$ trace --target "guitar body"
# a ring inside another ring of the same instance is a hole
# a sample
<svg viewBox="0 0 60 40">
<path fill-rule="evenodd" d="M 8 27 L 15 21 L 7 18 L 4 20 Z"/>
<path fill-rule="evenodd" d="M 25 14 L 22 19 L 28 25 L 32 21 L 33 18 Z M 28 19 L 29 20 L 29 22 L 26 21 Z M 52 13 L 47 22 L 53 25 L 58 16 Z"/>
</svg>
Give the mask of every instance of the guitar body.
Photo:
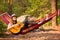
<svg viewBox="0 0 60 40">
<path fill-rule="evenodd" d="M 15 26 L 10 28 L 9 31 L 14 34 L 18 34 L 21 30 L 22 27 L 24 27 L 24 24 L 20 24 L 20 26 Z"/>
</svg>

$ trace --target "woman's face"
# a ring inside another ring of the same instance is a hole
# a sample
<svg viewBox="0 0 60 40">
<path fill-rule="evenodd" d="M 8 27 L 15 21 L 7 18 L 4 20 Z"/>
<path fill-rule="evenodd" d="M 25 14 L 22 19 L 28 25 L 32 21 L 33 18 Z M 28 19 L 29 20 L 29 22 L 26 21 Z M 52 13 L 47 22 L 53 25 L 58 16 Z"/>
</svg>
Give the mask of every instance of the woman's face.
<svg viewBox="0 0 60 40">
<path fill-rule="evenodd" d="M 30 20 L 30 16 L 29 15 L 28 20 Z"/>
<path fill-rule="evenodd" d="M 13 17 L 12 20 L 14 20 L 14 21 L 18 19 L 15 17 Z"/>
</svg>

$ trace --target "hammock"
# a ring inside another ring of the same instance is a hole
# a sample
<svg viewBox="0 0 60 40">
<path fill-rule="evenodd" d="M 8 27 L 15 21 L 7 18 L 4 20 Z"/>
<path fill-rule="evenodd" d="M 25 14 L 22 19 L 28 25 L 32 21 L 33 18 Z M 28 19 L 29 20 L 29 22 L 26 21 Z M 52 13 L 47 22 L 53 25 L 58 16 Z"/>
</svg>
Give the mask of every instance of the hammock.
<svg viewBox="0 0 60 40">
<path fill-rule="evenodd" d="M 57 15 L 60 14 L 60 10 L 57 11 L 55 13 L 51 13 L 51 14 L 45 17 L 42 19 L 41 20 L 40 19 L 36 21 L 39 21 L 37 24 L 28 28 L 24 29 L 21 31 L 21 34 L 25 34 L 29 32 L 32 30 L 36 29 L 37 28 L 44 24 L 47 22 Z M 47 18 L 48 17 L 48 18 Z M 40 21 L 39 20 L 40 20 Z"/>
<path fill-rule="evenodd" d="M 52 13 L 45 17 L 41 19 L 36 20 L 37 23 L 37 21 L 39 22 L 35 25 L 28 28 L 22 30 L 21 33 L 24 34 L 30 31 L 39 27 L 50 20 L 55 16 L 59 14 L 60 14 L 60 10 L 56 11 L 56 12 L 52 14 Z M 7 24 L 8 26 L 8 24 L 11 20 L 11 19 L 10 15 L 6 12 L 0 15 L 0 20 L 1 20 Z M 47 19 L 47 17 L 48 17 L 48 18 Z"/>
<path fill-rule="evenodd" d="M 2 20 L 5 24 L 9 25 L 8 24 L 11 20 L 11 19 L 10 15 L 6 12 L 0 15 L 0 20 Z"/>
</svg>

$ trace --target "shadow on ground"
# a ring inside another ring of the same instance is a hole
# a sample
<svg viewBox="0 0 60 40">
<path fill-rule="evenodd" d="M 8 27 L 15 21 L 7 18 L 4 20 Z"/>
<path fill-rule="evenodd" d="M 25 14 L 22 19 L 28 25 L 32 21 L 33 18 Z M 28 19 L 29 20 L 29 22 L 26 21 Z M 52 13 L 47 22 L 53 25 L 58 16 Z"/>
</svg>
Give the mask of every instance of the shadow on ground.
<svg viewBox="0 0 60 40">
<path fill-rule="evenodd" d="M 60 40 L 60 31 L 55 30 L 51 29 L 47 30 L 41 31 L 43 30 L 39 31 L 40 30 L 36 31 L 32 31 L 28 33 L 23 35 L 21 34 L 17 35 L 9 34 L 5 34 L 4 36 L 0 36 L 0 40 Z"/>
</svg>

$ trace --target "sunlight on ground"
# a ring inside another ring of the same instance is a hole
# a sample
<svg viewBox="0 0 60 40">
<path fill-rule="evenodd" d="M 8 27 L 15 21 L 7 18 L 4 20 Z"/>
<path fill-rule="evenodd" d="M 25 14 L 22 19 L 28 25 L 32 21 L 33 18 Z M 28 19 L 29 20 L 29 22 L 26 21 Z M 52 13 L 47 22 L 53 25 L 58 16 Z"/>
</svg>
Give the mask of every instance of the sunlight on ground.
<svg viewBox="0 0 60 40">
<path fill-rule="evenodd" d="M 56 30 L 60 31 L 60 25 L 56 28 L 59 28 Z"/>
</svg>

